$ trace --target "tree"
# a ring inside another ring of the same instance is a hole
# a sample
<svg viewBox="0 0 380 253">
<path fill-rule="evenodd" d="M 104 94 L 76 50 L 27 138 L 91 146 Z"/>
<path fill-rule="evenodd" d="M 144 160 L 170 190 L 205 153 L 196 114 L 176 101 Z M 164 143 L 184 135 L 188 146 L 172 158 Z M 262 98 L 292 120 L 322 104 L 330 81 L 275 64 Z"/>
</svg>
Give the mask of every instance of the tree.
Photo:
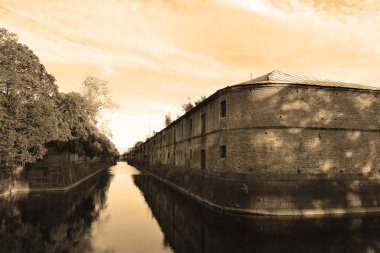
<svg viewBox="0 0 380 253">
<path fill-rule="evenodd" d="M 108 82 L 95 77 L 87 77 L 83 84 L 83 94 L 72 92 L 66 94 L 58 92 L 58 88 L 52 75 L 48 74 L 44 66 L 40 63 L 38 58 L 28 47 L 17 42 L 17 36 L 0 27 L 0 169 L 10 171 L 18 165 L 22 165 L 26 163 L 32 163 L 43 157 L 48 148 L 55 148 L 64 151 L 82 152 L 93 155 L 107 155 L 118 156 L 118 152 L 110 140 L 96 128 L 97 119 L 101 110 L 116 107 L 109 94 Z"/>
<path fill-rule="evenodd" d="M 110 92 L 109 83 L 107 80 L 104 80 L 97 77 L 89 76 L 88 75 L 82 84 L 82 93 L 83 97 L 87 100 L 87 105 L 86 109 L 88 113 L 93 124 L 98 126 L 99 130 L 104 134 L 110 137 L 112 137 L 111 131 L 109 129 L 107 125 L 107 121 L 101 121 L 100 112 L 104 110 L 112 110 L 118 108 L 117 104 L 113 102 Z"/>
<path fill-rule="evenodd" d="M 87 76 L 82 85 L 82 94 L 89 102 L 89 106 L 87 109 L 90 116 L 95 121 L 98 116 L 100 111 L 106 109 L 114 109 L 119 106 L 113 102 L 110 94 L 109 83 L 107 80 L 104 80 L 97 77 Z"/>
<path fill-rule="evenodd" d="M 194 106 L 192 102 L 191 103 L 190 98 L 189 96 L 188 101 L 189 102 L 182 104 L 182 109 L 185 113 L 189 111 L 193 108 L 194 108 Z"/>
<path fill-rule="evenodd" d="M 71 92 L 66 94 L 62 92 L 59 96 L 58 107 L 61 113 L 63 123 L 62 127 L 66 133 L 68 131 L 68 139 L 82 138 L 85 139 L 88 137 L 90 131 L 90 127 L 95 124 L 95 113 L 89 100 L 79 93 L 75 92 Z"/>
<path fill-rule="evenodd" d="M 190 102 L 186 103 L 185 102 L 182 106 L 182 109 L 185 113 L 189 111 L 193 108 L 194 108 L 194 105 Z"/>
<path fill-rule="evenodd" d="M 48 74 L 44 66 L 40 63 L 38 58 L 28 47 L 17 42 L 17 36 L 7 31 L 6 29 L 0 28 L 0 111 L 1 115 L 0 120 L 0 168 L 12 168 L 19 164 L 23 164 L 27 162 L 33 162 L 44 155 L 46 151 L 45 144 L 51 140 L 56 139 L 65 139 L 65 134 L 60 131 L 60 125 L 62 121 L 56 106 L 56 102 L 58 94 L 58 88 L 52 75 Z"/>
<path fill-rule="evenodd" d="M 142 141 L 138 141 L 134 144 L 133 148 L 135 148 L 139 146 L 145 142 Z"/>
<path fill-rule="evenodd" d="M 186 103 L 182 104 L 182 109 L 185 113 L 189 111 L 197 105 L 199 104 L 206 99 L 206 96 L 202 96 L 201 98 L 194 102 L 194 104 L 190 101 L 190 98 L 188 98 L 189 101 Z"/>
<path fill-rule="evenodd" d="M 172 119 L 170 113 L 167 113 L 165 116 L 165 125 L 166 127 L 170 125 L 172 123 Z"/>
<path fill-rule="evenodd" d="M 64 124 L 61 128 L 69 133 L 69 137 L 67 141 L 54 141 L 49 143 L 49 147 L 59 152 L 67 151 L 72 152 L 89 155 L 89 156 L 104 155 L 118 156 L 118 153 L 115 147 L 102 131 L 96 127 L 96 115 L 99 111 L 94 110 L 95 107 L 93 103 L 95 100 L 88 99 L 81 94 L 75 92 L 65 93 L 60 94 L 59 103 L 59 109 L 61 112 Z"/>
<path fill-rule="evenodd" d="M 201 98 L 194 102 L 195 106 L 196 106 L 202 102 L 206 99 L 206 96 L 201 96 Z"/>
</svg>

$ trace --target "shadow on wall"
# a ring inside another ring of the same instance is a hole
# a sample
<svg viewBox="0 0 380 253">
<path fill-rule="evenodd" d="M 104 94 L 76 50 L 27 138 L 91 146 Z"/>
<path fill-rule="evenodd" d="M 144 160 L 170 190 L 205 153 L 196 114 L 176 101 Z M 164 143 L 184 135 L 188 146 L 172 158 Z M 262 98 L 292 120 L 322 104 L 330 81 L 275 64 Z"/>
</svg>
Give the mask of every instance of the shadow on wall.
<svg viewBox="0 0 380 253">
<path fill-rule="evenodd" d="M 134 175 L 134 181 L 144 196 L 147 203 L 165 235 L 164 244 L 169 244 L 177 253 L 194 252 L 311 252 L 348 252 L 363 253 L 380 251 L 380 242 L 378 236 L 380 229 L 380 219 L 376 217 L 356 217 L 313 219 L 301 219 L 260 216 L 232 216 L 214 211 L 202 206 L 163 183 L 148 175 Z"/>
<path fill-rule="evenodd" d="M 239 123 L 248 127 L 253 124 L 259 128 L 251 129 L 242 129 L 228 140 L 242 144 L 235 146 L 231 152 L 240 154 L 231 158 L 231 163 L 242 169 L 241 173 L 246 173 L 268 175 L 262 179 L 264 184 L 254 183 L 250 189 L 255 195 L 247 202 L 254 202 L 266 200 L 279 207 L 299 209 L 310 208 L 322 209 L 336 206 L 340 208 L 371 207 L 380 207 L 380 199 L 376 194 L 380 189 L 380 119 L 379 115 L 380 103 L 377 93 L 342 90 L 331 90 L 311 88 L 285 88 L 274 87 L 262 89 L 252 90 L 243 101 L 249 101 L 237 110 L 242 110 L 247 106 L 251 106 L 250 114 Z M 296 203 L 296 206 L 288 206 L 289 202 Z"/>
<path fill-rule="evenodd" d="M 0 248 L 6 252 L 88 252 L 92 250 L 91 243 L 91 238 L 88 234 L 90 230 L 92 223 L 98 219 L 100 214 L 105 207 L 107 192 L 109 188 L 111 177 L 108 171 L 104 171 L 84 182 L 75 188 L 65 193 L 33 194 L 0 200 Z"/>
<path fill-rule="evenodd" d="M 274 172 L 293 173 L 298 171 L 311 174 L 320 173 L 350 173 L 379 174 L 380 164 L 380 159 L 378 154 L 380 150 L 380 119 L 378 115 L 380 108 L 380 103 L 376 93 L 355 92 L 347 90 L 338 91 L 321 89 L 303 88 L 285 88 L 274 87 L 264 89 L 252 90 L 242 104 L 236 111 L 243 110 L 247 107 L 251 108 L 250 113 L 242 118 L 242 123 L 238 118 L 239 124 L 246 126 L 263 127 L 248 131 L 244 128 L 245 136 L 238 134 L 242 142 L 246 143 L 249 138 L 249 145 L 241 145 L 245 148 L 249 147 L 251 152 L 239 152 L 243 156 L 236 158 L 236 163 L 240 164 L 242 168 L 255 166 L 255 172 Z"/>
<path fill-rule="evenodd" d="M 321 88 L 299 85 L 286 87 L 266 86 L 249 90 L 249 86 L 226 93 L 222 97 L 226 102 L 226 128 L 220 129 L 221 123 L 218 113 L 219 101 L 205 105 L 205 110 L 215 117 L 209 119 L 213 133 L 196 137 L 189 141 L 163 148 L 163 158 L 160 153 L 155 153 L 156 161 L 164 160 L 163 164 L 154 162 L 152 153 L 159 149 L 154 141 L 141 146 L 135 158 L 131 157 L 130 161 L 177 185 L 190 193 L 219 206 L 256 213 L 275 214 L 303 214 L 307 211 L 309 215 L 342 212 L 351 212 L 380 211 L 380 134 L 380 119 L 378 115 L 380 104 L 378 92 L 344 89 Z M 174 162 L 176 157 L 181 157 L 182 149 L 191 155 L 185 166 L 179 166 Z M 225 144 L 226 158 L 220 156 L 220 146 Z"/>
</svg>

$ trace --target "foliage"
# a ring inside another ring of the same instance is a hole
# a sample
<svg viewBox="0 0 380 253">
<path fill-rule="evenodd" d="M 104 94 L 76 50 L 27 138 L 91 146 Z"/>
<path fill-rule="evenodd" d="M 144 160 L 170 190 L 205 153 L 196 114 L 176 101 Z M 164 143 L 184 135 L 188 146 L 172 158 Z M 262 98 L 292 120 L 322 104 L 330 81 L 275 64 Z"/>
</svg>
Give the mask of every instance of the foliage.
<svg viewBox="0 0 380 253">
<path fill-rule="evenodd" d="M 109 90 L 109 82 L 101 79 L 97 77 L 87 76 L 82 85 L 83 92 L 82 93 L 83 97 L 88 101 L 86 110 L 89 115 L 91 120 L 93 124 L 97 124 L 96 120 L 99 115 L 99 111 L 106 109 L 114 109 L 118 107 L 112 100 Z"/>
<path fill-rule="evenodd" d="M 0 129 L 0 167 L 12 167 L 18 164 L 23 164 L 27 162 L 33 162 L 44 155 L 46 151 L 45 144 L 52 140 L 62 140 L 66 138 L 65 133 L 60 131 L 62 120 L 56 105 L 58 93 L 58 89 L 53 76 L 48 74 L 44 66 L 40 63 L 38 58 L 29 48 L 17 42 L 17 36 L 1 28 L 0 33 Z"/>
<path fill-rule="evenodd" d="M 107 89 L 108 82 L 97 78 L 89 77 L 83 82 L 84 90 L 82 94 L 72 92 L 67 94 L 59 93 L 54 77 L 48 73 L 37 57 L 28 47 L 17 42 L 17 36 L 0 27 L 0 169 L 9 169 L 21 164 L 34 162 L 43 157 L 47 150 L 47 144 L 58 143 L 66 143 L 71 146 L 74 142 L 83 144 L 82 150 L 93 154 L 118 153 L 108 138 L 99 132 L 95 126 L 97 117 L 101 109 L 115 107 L 111 100 Z"/>
<path fill-rule="evenodd" d="M 190 98 L 188 98 L 189 100 L 187 103 L 182 104 L 182 109 L 185 113 L 189 111 L 199 104 L 206 99 L 206 96 L 200 96 L 202 97 L 193 103 L 190 101 Z"/>
<path fill-rule="evenodd" d="M 58 152 L 62 152 L 66 151 L 89 155 L 90 156 L 113 156 L 117 157 L 119 155 L 114 145 L 96 126 L 96 119 L 99 112 L 102 108 L 107 108 L 99 100 L 91 95 L 88 97 L 76 92 L 71 92 L 66 94 L 62 93 L 59 96 L 59 107 L 64 123 L 63 127 L 68 131 L 69 137 L 67 141 L 52 141 L 48 146 Z M 94 84 L 91 89 L 97 90 L 97 88 Z M 108 94 L 104 94 L 103 95 L 108 96 Z M 96 94 L 94 91 L 92 94 Z"/>
<path fill-rule="evenodd" d="M 188 101 L 189 102 L 182 104 L 182 109 L 185 113 L 189 111 L 193 108 L 194 108 L 194 104 L 190 101 L 190 97 L 189 96 Z"/>
<path fill-rule="evenodd" d="M 165 122 L 164 120 L 165 123 L 166 128 L 168 126 L 172 123 L 172 119 L 170 113 L 167 113 L 165 116 Z"/>
<path fill-rule="evenodd" d="M 69 132 L 69 139 L 77 138 L 79 137 L 84 138 L 88 137 L 89 126 L 93 124 L 94 120 L 92 119 L 93 115 L 90 113 L 88 108 L 91 107 L 88 100 L 84 98 L 81 94 L 75 92 L 71 92 L 66 94 L 62 93 L 59 94 L 58 107 L 63 119 L 65 131 Z"/>
<path fill-rule="evenodd" d="M 186 103 L 185 102 L 182 106 L 182 109 L 185 113 L 189 111 L 193 108 L 194 108 L 194 105 L 190 102 Z"/>
<path fill-rule="evenodd" d="M 202 102 L 206 99 L 206 96 L 201 96 L 201 98 L 194 102 L 195 106 L 196 106 Z"/>
</svg>

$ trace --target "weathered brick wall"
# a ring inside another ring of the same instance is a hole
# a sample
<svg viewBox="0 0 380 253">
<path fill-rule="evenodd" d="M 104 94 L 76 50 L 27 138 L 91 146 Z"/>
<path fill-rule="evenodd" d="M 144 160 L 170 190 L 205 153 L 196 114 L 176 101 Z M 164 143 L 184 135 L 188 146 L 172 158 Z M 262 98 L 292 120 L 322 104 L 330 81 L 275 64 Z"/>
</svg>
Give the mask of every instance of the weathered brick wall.
<svg viewBox="0 0 380 253">
<path fill-rule="evenodd" d="M 141 174 L 134 177 L 134 181 L 141 191 L 154 216 L 165 234 L 171 247 L 179 252 L 283 252 L 324 252 L 328 248 L 330 252 L 368 252 L 368 245 L 373 245 L 373 241 L 378 241 L 377 235 L 380 230 L 380 221 L 376 216 L 356 217 L 341 219 L 298 219 L 293 217 L 287 218 L 256 216 L 241 216 L 237 217 L 212 210 L 196 204 L 187 197 L 172 188 L 166 184 L 146 174 Z M 376 245 L 374 252 L 380 251 L 380 245 Z M 230 188 L 223 190 L 222 194 L 226 195 Z M 369 229 L 374 232 L 368 234 Z M 355 238 L 353 241 L 347 238 Z M 276 243 L 272 242 L 275 237 Z M 342 241 L 346 243 L 336 243 Z"/>
<path fill-rule="evenodd" d="M 379 175 L 380 163 L 380 142 L 379 133 L 375 132 L 346 131 L 336 130 L 307 130 L 291 129 L 287 130 L 279 129 L 242 129 L 233 131 L 228 137 L 227 160 L 228 164 L 227 168 L 232 167 L 234 171 L 238 172 L 253 173 L 277 173 L 281 174 L 288 173 L 293 174 L 302 173 L 313 174 L 317 173 L 334 174 L 362 174 L 368 176 L 374 176 Z"/>
<path fill-rule="evenodd" d="M 183 169 L 201 169 L 201 149 L 206 151 L 206 170 L 211 171 L 262 174 L 330 174 L 338 176 L 342 174 L 361 174 L 376 178 L 379 173 L 380 165 L 379 151 L 380 147 L 380 118 L 377 113 L 380 111 L 379 92 L 348 89 L 326 88 L 307 86 L 290 86 L 278 85 L 274 86 L 235 88 L 223 90 L 209 99 L 202 105 L 184 116 L 141 146 L 141 152 L 136 154 L 135 160 L 150 166 Z M 220 101 L 227 101 L 227 114 L 225 118 L 220 117 Z M 219 150 L 222 145 L 226 145 L 227 157 L 221 159 Z M 206 126 L 203 134 L 201 119 L 204 113 L 206 117 Z"/>
<path fill-rule="evenodd" d="M 380 120 L 378 113 L 380 109 L 380 91 L 364 91 L 358 90 L 309 87 L 309 86 L 304 87 L 300 86 L 278 87 L 274 86 L 251 89 L 237 90 L 239 91 L 227 93 L 228 113 L 228 128 L 280 126 L 311 127 L 336 128 L 357 129 L 380 129 Z"/>
<path fill-rule="evenodd" d="M 379 174 L 380 164 L 380 158 L 378 154 L 380 149 L 380 118 L 378 117 L 380 109 L 380 102 L 377 92 L 340 89 L 332 89 L 294 86 L 296 87 L 273 87 L 245 90 L 229 93 L 227 97 L 228 107 L 227 128 L 229 129 L 227 136 L 227 167 L 239 172 L 256 173 L 299 173 L 356 174 L 374 175 Z"/>
</svg>

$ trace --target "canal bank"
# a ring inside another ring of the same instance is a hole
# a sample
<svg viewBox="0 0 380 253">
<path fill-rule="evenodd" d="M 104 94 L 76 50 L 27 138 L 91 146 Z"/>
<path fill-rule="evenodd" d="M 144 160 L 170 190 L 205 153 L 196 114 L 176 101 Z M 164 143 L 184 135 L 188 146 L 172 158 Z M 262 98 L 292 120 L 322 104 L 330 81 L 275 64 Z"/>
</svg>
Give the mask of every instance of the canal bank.
<svg viewBox="0 0 380 253">
<path fill-rule="evenodd" d="M 203 204 L 223 212 L 234 214 L 266 215 L 275 216 L 295 216 L 312 217 L 352 215 L 365 215 L 371 213 L 380 213 L 378 192 L 380 191 L 379 185 L 372 179 L 365 178 L 353 181 L 351 177 L 336 180 L 323 176 L 296 175 L 284 177 L 283 175 L 267 175 L 257 176 L 235 173 L 218 173 L 187 170 L 177 170 L 142 166 L 131 162 L 132 165 Z"/>
<path fill-rule="evenodd" d="M 86 252 L 89 243 L 86 239 L 86 235 L 90 229 L 92 223 L 98 219 L 99 215 L 105 208 L 105 204 L 107 200 L 107 194 L 112 178 L 108 170 L 101 170 L 101 171 L 76 187 L 64 192 L 60 191 L 32 192 L 28 194 L 19 194 L 0 199 L 0 221 L 2 225 L 0 229 L 0 244 L 1 252 L 17 252 L 21 253 L 28 252 L 32 253 L 69 252 Z"/>
<path fill-rule="evenodd" d="M 230 215 L 226 213 L 219 212 L 198 203 L 167 184 L 147 173 L 143 173 L 134 176 L 134 181 L 142 193 L 150 209 L 165 235 L 169 245 L 177 252 L 185 253 L 189 252 L 260 252 L 264 253 L 283 252 L 336 252 L 357 253 L 378 252 L 380 249 L 378 236 L 380 220 L 378 216 L 373 215 L 349 217 L 319 217 L 311 218 L 276 216 L 250 215 Z"/>
<path fill-rule="evenodd" d="M 91 157 L 74 153 L 48 153 L 44 158 L 33 164 L 28 164 L 24 167 L 19 167 L 12 176 L 3 174 L 0 178 L 0 198 L 15 194 L 35 192 L 66 191 L 80 184 L 110 166 L 115 164 L 114 160 L 107 157 Z"/>
</svg>

